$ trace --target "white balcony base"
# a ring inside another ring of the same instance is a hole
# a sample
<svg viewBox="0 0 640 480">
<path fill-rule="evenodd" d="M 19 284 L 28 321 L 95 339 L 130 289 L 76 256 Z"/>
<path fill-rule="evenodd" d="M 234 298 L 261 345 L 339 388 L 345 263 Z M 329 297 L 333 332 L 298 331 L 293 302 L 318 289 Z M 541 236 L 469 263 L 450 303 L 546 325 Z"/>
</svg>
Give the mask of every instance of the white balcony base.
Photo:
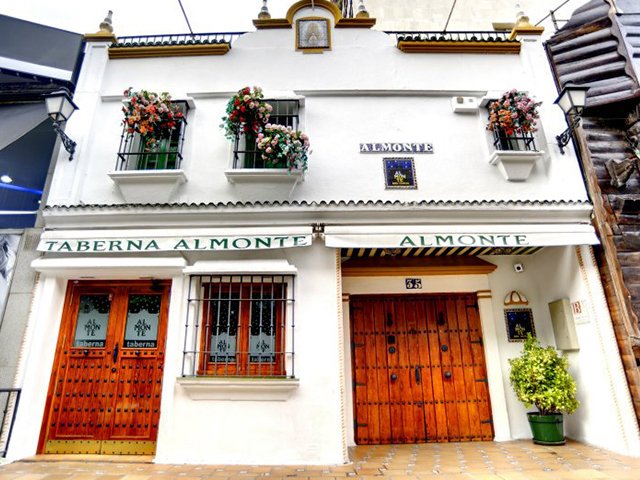
<svg viewBox="0 0 640 480">
<path fill-rule="evenodd" d="M 495 150 L 489 159 L 490 165 L 496 165 L 507 181 L 526 181 L 529 177 L 532 171 L 536 161 L 544 155 L 544 151 L 517 151 Z"/>
<path fill-rule="evenodd" d="M 298 183 L 304 181 L 304 172 L 299 170 L 290 171 L 285 168 L 264 168 L 260 169 L 245 168 L 243 169 L 229 169 L 225 171 L 225 175 L 230 183 L 280 183 L 287 184 L 293 187 Z"/>
<path fill-rule="evenodd" d="M 117 186 L 125 201 L 129 203 L 168 203 L 174 198 L 179 186 L 188 180 L 183 170 L 123 170 L 109 172 L 108 175 Z"/>
</svg>

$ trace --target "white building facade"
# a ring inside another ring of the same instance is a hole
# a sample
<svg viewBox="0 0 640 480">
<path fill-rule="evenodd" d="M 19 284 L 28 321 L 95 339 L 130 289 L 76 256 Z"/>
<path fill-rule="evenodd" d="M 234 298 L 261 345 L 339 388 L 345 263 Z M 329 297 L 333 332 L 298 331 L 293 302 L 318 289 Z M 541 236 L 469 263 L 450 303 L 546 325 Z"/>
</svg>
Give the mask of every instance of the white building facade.
<svg viewBox="0 0 640 480">
<path fill-rule="evenodd" d="M 152 453 L 158 463 L 331 464 L 349 462 L 348 447 L 360 443 L 401 443 L 528 439 L 525 411 L 509 387 L 509 359 L 519 355 L 523 333 L 533 331 L 543 343 L 565 347 L 577 382 L 581 409 L 564 420 L 567 436 L 627 454 L 640 452 L 640 438 L 591 246 L 599 242 L 590 224 L 591 209 L 575 157 L 559 153 L 554 136 L 566 127 L 561 112 L 552 105 L 556 93 L 536 28 L 522 28 L 516 38 L 452 38 L 440 43 L 427 37 L 397 37 L 371 30 L 373 18 L 344 19 L 329 1 L 297 1 L 283 19 L 257 20 L 258 31 L 237 38 L 200 41 L 121 39 L 112 46 L 108 32 L 89 39 L 74 101 L 80 107 L 65 130 L 78 144 L 73 161 L 61 150 L 44 215 L 46 225 L 32 266 L 39 274 L 17 381 L 24 389 L 8 456 L 13 459 L 44 452 Z M 296 118 L 298 127 L 309 135 L 313 149 L 306 172 L 254 167 L 219 127 L 229 97 L 245 85 L 260 85 L 278 117 Z M 137 168 L 122 143 L 122 92 L 129 87 L 169 93 L 183 104 L 187 124 L 180 130 L 179 153 L 159 168 Z M 486 127 L 487 101 L 514 87 L 544 101 L 534 149 L 517 153 L 497 151 Z M 568 308 L 555 330 L 548 304 L 559 300 Z M 305 22 L 315 24 L 320 38 L 308 37 Z M 563 327 L 575 333 L 568 341 L 560 332 Z"/>
</svg>

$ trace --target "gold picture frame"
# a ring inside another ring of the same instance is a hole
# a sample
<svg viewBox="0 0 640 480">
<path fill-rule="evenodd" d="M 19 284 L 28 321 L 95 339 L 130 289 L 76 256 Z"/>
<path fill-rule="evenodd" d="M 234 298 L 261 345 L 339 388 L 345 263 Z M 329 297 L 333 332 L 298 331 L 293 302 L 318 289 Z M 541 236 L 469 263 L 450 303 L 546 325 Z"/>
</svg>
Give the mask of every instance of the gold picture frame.
<svg viewBox="0 0 640 480">
<path fill-rule="evenodd" d="M 296 50 L 302 51 L 305 53 L 322 53 L 323 51 L 331 49 L 331 33 L 329 19 L 321 17 L 306 17 L 296 20 L 295 31 Z"/>
</svg>

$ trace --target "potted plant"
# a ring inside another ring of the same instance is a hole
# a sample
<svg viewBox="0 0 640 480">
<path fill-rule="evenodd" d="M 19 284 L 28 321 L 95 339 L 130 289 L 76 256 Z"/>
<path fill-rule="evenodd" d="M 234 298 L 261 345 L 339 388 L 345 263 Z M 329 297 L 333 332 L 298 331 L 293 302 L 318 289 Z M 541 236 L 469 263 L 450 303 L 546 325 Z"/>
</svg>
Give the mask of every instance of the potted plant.
<svg viewBox="0 0 640 480">
<path fill-rule="evenodd" d="M 269 168 L 287 168 L 290 172 L 294 170 L 301 171 L 305 171 L 307 168 L 308 157 L 310 144 L 307 135 L 288 126 L 267 124 L 263 130 L 257 135 L 256 142 L 258 152 L 265 164 Z"/>
<path fill-rule="evenodd" d="M 223 123 L 219 126 L 225 130 L 226 137 L 232 140 L 241 134 L 248 135 L 257 135 L 267 123 L 273 107 L 263 100 L 263 91 L 258 87 L 253 86 L 253 90 L 249 87 L 245 87 L 241 89 L 229 99 L 226 109 L 226 116 L 222 118 Z"/>
<path fill-rule="evenodd" d="M 143 152 L 156 152 L 164 148 L 166 149 L 173 132 L 178 129 L 184 116 L 179 107 L 171 101 L 171 96 L 166 92 L 159 94 L 144 90 L 134 91 L 131 87 L 123 92 L 126 102 L 122 109 L 124 114 L 123 122 L 129 135 L 137 134 L 141 136 Z"/>
<path fill-rule="evenodd" d="M 493 131 L 496 138 L 496 148 L 503 150 L 529 150 L 534 149 L 532 133 L 537 130 L 537 121 L 539 117 L 538 107 L 541 103 L 535 101 L 524 92 L 513 89 L 506 92 L 497 100 L 489 104 L 489 119 L 487 129 Z"/>
<path fill-rule="evenodd" d="M 537 339 L 529 334 L 524 344 L 524 348 L 520 357 L 508 360 L 511 366 L 510 381 L 519 400 L 523 402 L 527 407 L 535 406 L 538 411 L 527 414 L 533 437 L 534 443 L 545 445 L 561 445 L 565 443 L 562 413 L 572 414 L 578 407 L 580 402 L 576 399 L 576 386 L 575 381 L 568 371 L 568 361 L 565 355 L 560 356 L 553 347 L 542 347 Z"/>
</svg>

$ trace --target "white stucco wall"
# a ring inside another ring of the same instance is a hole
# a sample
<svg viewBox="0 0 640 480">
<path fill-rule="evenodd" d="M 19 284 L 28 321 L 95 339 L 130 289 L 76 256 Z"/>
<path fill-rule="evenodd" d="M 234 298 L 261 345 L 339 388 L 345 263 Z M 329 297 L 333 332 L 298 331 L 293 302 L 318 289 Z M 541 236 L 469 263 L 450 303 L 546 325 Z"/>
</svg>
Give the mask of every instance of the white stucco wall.
<svg viewBox="0 0 640 480">
<path fill-rule="evenodd" d="M 499 224 L 588 222 L 588 206 L 557 212 L 551 204 L 525 204 L 529 201 L 587 201 L 577 162 L 571 155 L 559 156 L 554 136 L 566 127 L 561 113 L 552 103 L 556 93 L 538 37 L 527 38 L 520 55 L 403 54 L 395 48 L 393 38 L 381 32 L 358 29 L 333 30 L 333 49 L 327 53 L 307 55 L 294 51 L 294 30 L 264 30 L 241 37 L 228 54 L 220 57 L 178 57 L 108 60 L 106 44 L 89 44 L 75 99 L 80 108 L 67 125 L 67 134 L 79 143 L 72 163 L 63 151 L 58 158 L 48 205 L 75 205 L 78 210 L 52 209 L 44 214 L 48 227 L 94 230 L 173 226 L 182 228 L 186 236 L 197 225 L 238 227 L 262 225 L 361 224 L 439 224 L 478 223 Z M 335 464 L 347 461 L 346 444 L 353 444 L 348 311 L 341 302 L 341 293 L 397 293 L 405 290 L 402 278 L 345 279 L 341 290 L 335 251 L 317 240 L 312 247 L 270 251 L 186 253 L 181 257 L 188 266 L 199 260 L 285 259 L 297 268 L 295 319 L 295 375 L 301 384 L 287 401 L 192 400 L 177 380 L 181 373 L 187 287 L 181 268 L 160 275 L 173 280 L 171 296 L 161 413 L 156 462 L 165 463 Z M 594 310 L 594 320 L 579 327 L 581 350 L 570 357 L 580 386 L 587 376 L 612 387 L 608 394 L 603 389 L 579 390 L 584 407 L 567 421 L 568 435 L 597 444 L 600 430 L 610 437 L 620 430 L 625 437 L 606 447 L 629 453 L 639 438 L 629 419 L 630 406 L 620 370 L 593 261 L 578 265 L 573 247 L 548 248 L 531 257 L 486 257 L 499 268 L 491 275 L 423 277 L 424 293 L 490 290 L 493 296 L 480 302 L 496 440 L 529 437 L 523 407 L 518 404 L 508 385 L 508 359 L 518 354 L 521 344 L 507 343 L 501 301 L 509 290 L 522 289 L 531 302 L 538 333 L 543 342 L 554 343 L 546 303 L 563 296 L 588 299 Z M 261 201 L 259 207 L 204 214 L 200 205 L 149 212 L 145 207 L 95 208 L 84 205 L 127 204 L 107 174 L 114 169 L 122 129 L 121 92 L 129 86 L 193 98 L 196 107 L 189 112 L 182 166 L 188 179 L 172 201 L 189 204 Z M 224 174 L 231 161 L 231 145 L 219 127 L 228 97 L 245 85 L 262 85 L 266 96 L 298 95 L 304 97 L 300 126 L 310 135 L 313 151 L 305 181 L 292 190 L 273 183 L 230 184 Z M 79 278 L 89 270 L 95 278 L 137 278 L 149 272 L 132 266 L 138 257 L 132 254 L 117 265 L 98 268 L 97 256 L 75 256 L 83 271 L 70 269 L 45 272 L 38 287 L 36 305 L 29 321 L 22 367 L 23 396 L 9 456 L 16 459 L 36 453 L 67 278 Z M 450 97 L 497 95 L 511 88 L 526 90 L 544 102 L 538 144 L 545 153 L 526 182 L 508 182 L 488 160 L 491 149 L 484 109 L 470 114 L 453 114 Z M 359 142 L 433 142 L 434 153 L 415 157 L 417 190 L 385 190 L 381 157 L 398 155 L 358 153 Z M 380 205 L 373 214 L 354 208 L 326 210 L 269 204 L 281 200 L 314 201 L 401 201 L 390 210 Z M 517 210 L 510 204 L 488 208 L 479 217 L 473 203 L 485 200 L 519 201 L 527 206 Z M 416 205 L 425 200 L 470 201 L 452 208 L 422 210 Z M 612 424 L 603 429 L 595 413 L 605 409 Z M 527 266 L 524 274 L 515 275 L 511 266 L 516 259 Z M 298 15 L 328 15 L 318 10 L 302 10 Z"/>
<path fill-rule="evenodd" d="M 332 49 L 321 54 L 304 54 L 294 49 L 294 29 L 263 30 L 247 34 L 235 41 L 232 50 L 224 56 L 178 57 L 108 60 L 103 44 L 88 44 L 85 64 L 74 99 L 81 109 L 68 122 L 67 133 L 79 143 L 74 163 L 64 153 L 60 155 L 48 204 L 116 204 L 125 202 L 107 173 L 115 169 L 122 127 L 122 92 L 128 87 L 172 94 L 175 99 L 193 97 L 196 109 L 189 111 L 182 165 L 188 179 L 173 200 L 183 202 L 295 200 L 319 201 L 324 200 L 586 200 L 577 162 L 559 154 L 554 135 L 565 128 L 563 115 L 552 102 L 556 94 L 539 36 L 523 37 L 522 54 L 404 54 L 395 47 L 395 38 L 380 31 L 343 28 L 332 30 Z M 292 191 L 264 182 L 259 186 L 229 183 L 223 172 L 231 166 L 231 144 L 219 127 L 228 97 L 245 85 L 260 85 L 267 96 L 297 95 L 305 97 L 300 126 L 310 137 L 313 150 L 306 179 Z M 486 109 L 464 114 L 452 112 L 451 98 L 460 94 L 480 100 L 485 94 L 494 97 L 511 88 L 524 90 L 543 102 L 537 144 L 546 154 L 538 160 L 528 182 L 508 182 L 488 161 L 492 148 L 490 135 L 485 131 Z M 434 154 L 414 156 L 418 186 L 417 190 L 385 190 L 382 163 L 383 154 L 359 154 L 359 142 L 433 142 Z M 295 15 L 331 16 L 322 9 L 304 9 Z"/>
<path fill-rule="evenodd" d="M 573 301 L 582 300 L 588 313 L 576 326 L 581 350 L 568 352 L 570 367 L 578 386 L 578 397 L 582 404 L 575 414 L 565 417 L 565 432 L 568 437 L 624 454 L 637 456 L 640 451 L 638 429 L 617 350 L 615 339 L 594 260 L 588 247 L 557 247 L 547 248 L 532 256 L 484 256 L 484 260 L 497 265 L 496 271 L 488 275 L 456 276 L 422 276 L 422 291 L 406 291 L 403 277 L 348 277 L 343 280 L 344 292 L 350 294 L 468 292 L 490 290 L 492 313 L 481 315 L 496 440 L 530 438 L 531 434 L 526 417 L 527 410 L 516 398 L 509 383 L 509 358 L 517 357 L 522 349 L 522 342 L 508 342 L 504 317 L 504 297 L 513 290 L 523 293 L 529 301 L 527 308 L 532 309 L 537 336 L 543 345 L 556 345 L 547 303 L 566 297 Z M 347 407 L 349 443 L 354 445 L 353 424 L 352 390 L 347 388 Z M 345 362 L 346 385 L 351 385 L 350 351 Z M 344 332 L 349 332 L 348 309 L 344 304 Z M 525 271 L 517 274 L 513 267 L 516 262 L 524 265 Z M 489 329 L 494 337 L 486 336 Z"/>
<path fill-rule="evenodd" d="M 309 248 L 291 249 L 273 256 L 286 259 L 297 268 L 295 299 L 295 375 L 300 381 L 299 388 L 286 401 L 212 400 L 193 400 L 175 380 L 180 374 L 183 347 L 184 317 L 177 315 L 170 320 L 171 333 L 168 337 L 167 357 L 172 359 L 165 374 L 166 380 L 156 458 L 156 463 L 263 464 L 337 464 L 346 462 L 342 437 L 341 403 L 342 387 L 340 383 L 339 343 L 338 298 L 334 252 L 319 243 Z M 181 295 L 174 291 L 179 303 L 185 306 L 186 290 Z M 266 256 L 253 254 L 244 257 L 262 259 Z"/>
<path fill-rule="evenodd" d="M 210 400 L 193 400 L 176 381 L 181 374 L 187 304 L 188 278 L 177 272 L 173 278 L 168 323 L 160 423 L 155 462 L 161 463 L 238 464 L 339 464 L 347 461 L 342 416 L 344 387 L 341 382 L 342 364 L 341 324 L 338 313 L 340 295 L 337 286 L 335 250 L 326 248 L 321 242 L 310 247 L 269 252 L 222 255 L 225 259 L 285 259 L 297 268 L 295 295 L 295 376 L 301 384 L 289 399 L 284 401 Z M 66 286 L 65 279 L 46 276 L 40 282 L 37 297 L 38 308 L 30 316 L 23 384 L 23 395 L 9 454 L 9 458 L 22 458 L 36 453 L 54 356 Z M 149 273 L 102 269 L 93 273 L 94 278 L 138 278 Z M 68 272 L 61 276 L 79 277 L 78 273 Z M 84 267 L 90 269 L 91 259 L 87 258 Z"/>
<path fill-rule="evenodd" d="M 522 343 L 508 343 L 504 326 L 503 303 L 504 297 L 513 289 L 525 294 L 533 311 L 536 333 L 542 344 L 555 346 L 555 340 L 548 303 L 562 298 L 583 302 L 587 314 L 579 319 L 576 328 L 580 350 L 567 352 L 570 365 L 570 370 L 576 380 L 581 406 L 573 415 L 565 415 L 565 433 L 569 437 L 624 454 L 638 456 L 640 451 L 638 428 L 627 387 L 597 269 L 589 247 L 563 247 L 559 248 L 548 248 L 532 256 L 493 256 L 484 258 L 498 265 L 498 270 L 489 277 L 496 323 L 507 403 L 513 438 L 530 438 L 530 432 L 525 414 L 528 410 L 517 400 L 509 384 L 509 370 L 508 359 L 517 357 L 522 349 Z M 523 273 L 516 273 L 513 267 L 514 263 L 521 263 L 525 269 Z"/>
</svg>

